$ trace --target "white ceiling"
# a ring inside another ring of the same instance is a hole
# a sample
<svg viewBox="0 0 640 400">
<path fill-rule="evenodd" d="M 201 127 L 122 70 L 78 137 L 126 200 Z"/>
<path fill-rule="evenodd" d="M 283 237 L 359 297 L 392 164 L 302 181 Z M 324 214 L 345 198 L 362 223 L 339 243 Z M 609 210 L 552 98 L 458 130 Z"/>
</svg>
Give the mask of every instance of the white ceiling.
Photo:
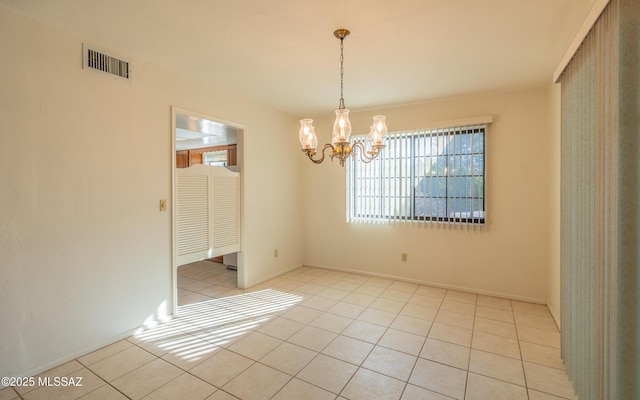
<svg viewBox="0 0 640 400">
<path fill-rule="evenodd" d="M 232 91 L 300 117 L 313 117 L 337 108 L 339 97 L 339 41 L 332 34 L 336 28 L 348 28 L 352 34 L 344 40 L 344 95 L 347 108 L 356 109 L 403 104 L 468 93 L 538 86 L 551 83 L 554 70 L 595 0 L 189 0 L 0 0 L 1 5 L 86 36 L 98 43 Z"/>
</svg>

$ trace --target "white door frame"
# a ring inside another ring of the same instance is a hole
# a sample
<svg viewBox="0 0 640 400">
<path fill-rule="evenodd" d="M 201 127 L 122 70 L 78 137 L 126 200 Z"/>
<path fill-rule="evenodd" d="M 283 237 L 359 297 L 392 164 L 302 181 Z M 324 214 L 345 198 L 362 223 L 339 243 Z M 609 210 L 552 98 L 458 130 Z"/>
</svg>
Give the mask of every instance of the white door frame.
<svg viewBox="0 0 640 400">
<path fill-rule="evenodd" d="M 171 184 L 171 252 L 172 266 L 171 271 L 172 293 L 172 313 L 174 317 L 178 316 L 177 264 L 176 237 L 176 188 L 176 116 L 179 114 L 192 116 L 217 122 L 238 129 L 237 152 L 237 163 L 240 173 L 240 237 L 241 249 L 244 242 L 245 233 L 244 212 L 245 208 L 244 169 L 244 140 L 245 126 L 243 125 L 180 108 L 172 106 L 171 111 Z M 238 253 L 237 268 L 237 284 L 238 288 L 246 288 L 246 277 L 243 253 L 242 251 Z"/>
</svg>

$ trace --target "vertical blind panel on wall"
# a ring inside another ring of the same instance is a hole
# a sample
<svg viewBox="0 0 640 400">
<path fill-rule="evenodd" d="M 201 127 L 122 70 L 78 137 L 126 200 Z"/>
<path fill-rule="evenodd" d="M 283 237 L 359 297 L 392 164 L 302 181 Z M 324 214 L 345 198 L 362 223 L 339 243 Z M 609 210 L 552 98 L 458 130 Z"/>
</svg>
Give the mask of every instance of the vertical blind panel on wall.
<svg viewBox="0 0 640 400">
<path fill-rule="evenodd" d="M 209 176 L 205 174 L 198 175 L 194 174 L 187 175 L 183 174 L 177 174 L 177 213 L 178 217 L 176 221 L 177 248 L 177 252 L 179 256 L 195 252 L 206 251 L 209 247 L 209 215 L 208 211 L 209 197 Z"/>
<path fill-rule="evenodd" d="M 486 173 L 485 169 L 486 133 L 488 125 L 457 126 L 437 129 L 398 132 L 390 134 L 386 142 L 386 146 L 375 160 L 369 163 L 362 162 L 358 156 L 350 158 L 347 165 L 347 222 L 375 224 L 384 223 L 390 224 L 412 223 L 424 226 L 479 228 L 484 222 L 485 212 Z M 352 142 L 367 144 L 367 136 L 354 136 Z"/>
<path fill-rule="evenodd" d="M 617 1 L 613 0 L 606 8 L 560 77 L 562 87 L 561 192 L 561 220 L 562 306 L 561 321 L 562 357 L 580 400 L 609 399 L 613 382 L 608 378 L 616 366 L 610 363 L 612 314 L 612 277 L 615 273 L 615 234 L 617 179 L 616 150 L 617 144 L 617 70 L 618 66 L 617 47 Z"/>
</svg>

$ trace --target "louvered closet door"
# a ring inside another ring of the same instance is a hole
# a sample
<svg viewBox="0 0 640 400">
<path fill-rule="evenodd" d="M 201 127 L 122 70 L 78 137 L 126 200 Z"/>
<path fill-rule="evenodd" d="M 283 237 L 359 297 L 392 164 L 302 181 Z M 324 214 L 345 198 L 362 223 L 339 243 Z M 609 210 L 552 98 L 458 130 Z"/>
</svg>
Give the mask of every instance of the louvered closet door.
<svg viewBox="0 0 640 400">
<path fill-rule="evenodd" d="M 211 207 L 211 243 L 213 250 L 214 256 L 222 255 L 240 251 L 240 217 L 239 196 L 240 192 L 239 183 L 239 173 L 231 171 L 223 167 L 211 167 L 211 173 L 212 200 Z"/>
</svg>

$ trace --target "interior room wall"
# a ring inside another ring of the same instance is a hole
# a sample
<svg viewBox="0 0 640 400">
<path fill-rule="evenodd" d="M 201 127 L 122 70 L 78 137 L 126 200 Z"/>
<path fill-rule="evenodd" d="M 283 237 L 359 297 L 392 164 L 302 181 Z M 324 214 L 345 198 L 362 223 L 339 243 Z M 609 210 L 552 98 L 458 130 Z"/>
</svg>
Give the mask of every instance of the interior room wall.
<svg viewBox="0 0 640 400">
<path fill-rule="evenodd" d="M 171 214 L 159 211 L 159 199 L 171 199 L 171 141 L 171 105 L 246 126 L 241 146 L 245 190 L 243 252 L 246 281 L 249 285 L 303 264 L 303 248 L 301 224 L 301 200 L 297 184 L 301 179 L 299 152 L 295 138 L 289 141 L 289 132 L 296 130 L 297 121 L 270 108 L 247 101 L 237 94 L 223 92 L 136 58 L 136 54 L 123 54 L 133 61 L 134 78 L 132 84 L 81 69 L 82 42 L 92 40 L 45 24 L 0 7 L 0 55 L 0 197 L 0 376 L 23 376 L 36 373 L 127 335 L 147 321 L 168 315 L 172 309 L 171 254 Z M 279 248 L 279 258 L 273 258 L 273 248 Z"/>
<path fill-rule="evenodd" d="M 550 166 L 552 170 L 549 181 L 550 191 L 550 212 L 549 227 L 550 229 L 548 237 L 549 241 L 549 250 L 547 296 L 547 305 L 558 327 L 560 327 L 561 307 L 561 250 L 560 243 L 561 239 L 560 230 L 560 210 L 561 176 L 560 172 L 561 166 L 561 91 L 560 84 L 554 84 L 549 87 L 549 100 L 550 144 Z"/>
<path fill-rule="evenodd" d="M 345 171 L 337 162 L 314 165 L 308 161 L 305 167 L 305 264 L 315 266 L 370 273 L 489 294 L 546 303 L 548 282 L 547 278 L 550 253 L 549 239 L 552 190 L 549 183 L 554 173 L 550 151 L 552 136 L 549 123 L 548 87 L 523 90 L 480 94 L 385 109 L 361 111 L 352 114 L 352 128 L 369 128 L 371 115 L 386 114 L 389 128 L 392 132 L 396 127 L 493 114 L 494 122 L 490 128 L 490 146 L 487 159 L 490 164 L 488 215 L 488 227 L 480 231 L 429 227 L 347 224 L 345 216 Z M 320 144 L 330 141 L 333 116 L 328 115 L 315 121 Z M 401 253 L 409 254 L 406 262 L 401 262 Z"/>
</svg>

